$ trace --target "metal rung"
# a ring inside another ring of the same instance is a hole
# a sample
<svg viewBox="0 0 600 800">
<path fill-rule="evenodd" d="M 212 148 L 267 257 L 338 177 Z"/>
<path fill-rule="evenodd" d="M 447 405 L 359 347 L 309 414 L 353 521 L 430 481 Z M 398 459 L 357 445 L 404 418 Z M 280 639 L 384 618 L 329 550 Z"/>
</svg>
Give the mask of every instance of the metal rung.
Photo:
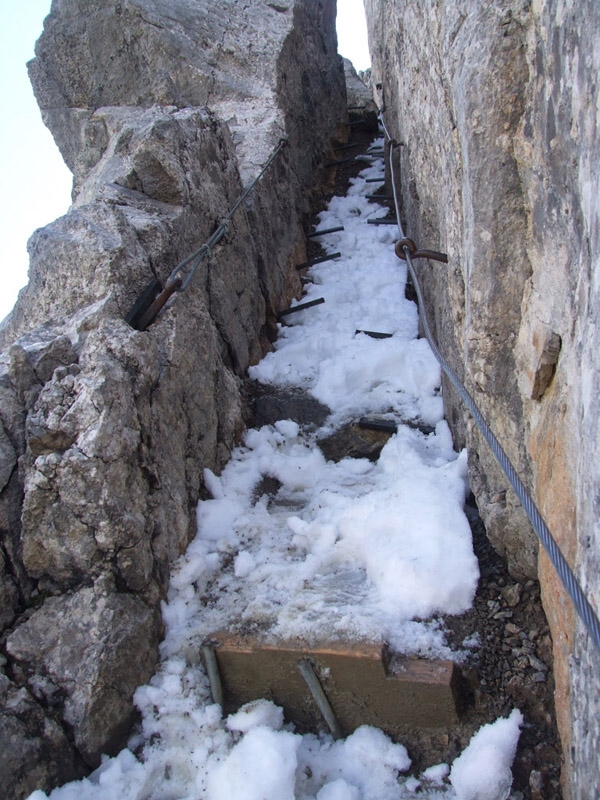
<svg viewBox="0 0 600 800">
<path fill-rule="evenodd" d="M 357 143 L 353 144 L 349 144 L 337 146 L 335 146 L 332 148 L 336 151 L 348 150 L 357 148 L 360 145 Z"/>
<path fill-rule="evenodd" d="M 332 735 L 335 740 L 340 739 L 342 735 L 340 727 L 333 710 L 309 659 L 303 659 L 298 662 L 298 667 L 310 691 L 312 696 L 328 726 Z"/>
<path fill-rule="evenodd" d="M 307 238 L 314 238 L 319 236 L 328 234 L 336 232 L 343 231 L 345 226 L 339 226 L 319 231 L 315 231 L 307 234 Z"/>
<path fill-rule="evenodd" d="M 319 298 L 312 301 L 307 302 L 284 310 L 279 313 L 278 318 L 280 319 L 283 317 L 297 312 L 326 302 L 324 298 Z"/>
<path fill-rule="evenodd" d="M 379 339 L 385 339 L 390 338 L 394 335 L 390 333 L 377 332 L 366 330 L 357 329 L 354 334 L 364 334 L 372 338 Z"/>
<path fill-rule="evenodd" d="M 210 686 L 211 694 L 213 702 L 223 707 L 223 693 L 218 664 L 215 653 L 215 648 L 210 644 L 206 644 L 202 646 Z"/>
<path fill-rule="evenodd" d="M 351 161 L 355 159 L 351 158 L 341 158 L 343 159 L 338 159 L 324 164 L 324 168 L 327 168 L 337 166 Z"/>
<path fill-rule="evenodd" d="M 342 256 L 340 252 L 337 252 L 332 254 L 320 257 L 304 262 L 300 264 L 296 265 L 296 269 L 299 270 L 321 263 L 336 259 Z"/>
<path fill-rule="evenodd" d="M 397 219 L 369 219 L 367 224 L 378 225 L 397 225 Z"/>
<path fill-rule="evenodd" d="M 364 417 L 360 419 L 358 424 L 360 428 L 393 433 L 397 432 L 397 424 L 392 420 L 372 418 Z"/>
<path fill-rule="evenodd" d="M 380 177 L 382 178 L 371 178 L 366 179 L 364 180 L 368 183 L 384 183 L 385 181 L 385 176 Z"/>
</svg>

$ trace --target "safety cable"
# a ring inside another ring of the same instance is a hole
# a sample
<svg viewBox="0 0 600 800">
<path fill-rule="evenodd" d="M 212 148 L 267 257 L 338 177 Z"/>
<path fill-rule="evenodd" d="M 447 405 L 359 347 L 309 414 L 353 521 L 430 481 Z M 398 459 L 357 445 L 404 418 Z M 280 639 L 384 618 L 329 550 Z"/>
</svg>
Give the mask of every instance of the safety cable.
<svg viewBox="0 0 600 800">
<path fill-rule="evenodd" d="M 468 409 L 520 501 L 538 538 L 542 544 L 575 607 L 576 611 L 587 628 L 596 646 L 600 649 L 600 621 L 535 504 L 497 438 L 492 431 L 476 403 L 455 372 L 440 353 L 431 330 L 426 310 L 422 288 L 414 266 L 410 246 L 403 245 L 404 254 L 417 296 L 422 325 L 428 342 L 436 359 Z M 388 160 L 397 224 L 401 239 L 405 239 L 405 234 L 402 226 L 393 161 L 395 141 L 391 136 L 381 113 L 380 119 L 388 145 Z"/>
<path fill-rule="evenodd" d="M 229 224 L 233 216 L 275 160 L 282 149 L 300 125 L 315 116 L 316 104 L 312 98 L 308 98 L 303 112 L 298 115 L 296 121 L 288 132 L 281 137 L 277 145 L 258 174 L 246 188 L 206 242 L 190 255 L 175 266 L 164 285 L 157 279 L 152 280 L 144 289 L 125 316 L 125 321 L 138 331 L 144 331 L 152 323 L 171 297 L 176 293 L 183 293 L 188 289 L 201 262 L 210 256 L 214 247 L 219 243 L 229 230 Z M 338 63 L 320 74 L 324 77 L 335 71 L 339 72 Z M 183 269 L 189 266 L 189 272 L 185 278 L 180 275 Z"/>
<path fill-rule="evenodd" d="M 199 249 L 177 265 L 170 274 L 168 281 L 172 281 L 184 267 L 193 261 L 193 264 L 187 277 L 177 291 L 183 292 L 187 289 L 199 265 L 204 258 L 210 256 L 212 249 L 228 231 L 230 222 L 235 213 L 255 187 L 287 142 L 300 123 L 299 119 L 287 135 L 281 137 L 277 146 L 273 151 L 253 181 L 249 184 L 208 240 Z"/>
</svg>

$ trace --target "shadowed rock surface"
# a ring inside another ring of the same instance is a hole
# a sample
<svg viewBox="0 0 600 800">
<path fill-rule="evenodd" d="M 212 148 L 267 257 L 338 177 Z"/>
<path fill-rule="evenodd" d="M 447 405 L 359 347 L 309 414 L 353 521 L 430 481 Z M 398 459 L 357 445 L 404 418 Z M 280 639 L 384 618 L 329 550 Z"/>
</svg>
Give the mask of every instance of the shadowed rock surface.
<svg viewBox="0 0 600 800">
<path fill-rule="evenodd" d="M 123 744 L 132 718 L 134 689 L 153 675 L 161 632 L 160 603 L 168 587 L 169 567 L 195 533 L 195 505 L 203 492 L 202 469 L 220 470 L 243 429 L 242 376 L 269 347 L 276 316 L 302 288 L 294 265 L 306 258 L 304 226 L 326 175 L 319 171 L 334 136 L 342 136 L 346 102 L 342 62 L 336 52 L 335 2 L 203 2 L 87 2 L 55 0 L 29 68 L 42 113 L 74 175 L 74 203 L 68 214 L 31 236 L 30 281 L 0 334 L 0 528 L 0 589 L 3 660 L 1 696 L 0 766 L 4 789 L 14 798 L 67 781 Z M 235 217 L 225 238 L 201 264 L 188 292 L 177 296 L 146 332 L 135 331 L 122 320 L 149 280 L 165 281 L 175 266 L 206 241 L 287 132 L 291 140 Z"/>
</svg>

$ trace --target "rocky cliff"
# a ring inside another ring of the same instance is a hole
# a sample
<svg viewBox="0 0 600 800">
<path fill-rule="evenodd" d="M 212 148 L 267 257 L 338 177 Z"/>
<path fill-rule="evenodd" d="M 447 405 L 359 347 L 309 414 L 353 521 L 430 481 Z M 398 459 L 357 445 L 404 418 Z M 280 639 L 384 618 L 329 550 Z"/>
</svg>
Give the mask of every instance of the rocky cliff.
<svg viewBox="0 0 600 800">
<path fill-rule="evenodd" d="M 343 66 L 337 53 L 334 0 L 247 0 L 106 1 L 54 0 L 29 70 L 42 113 L 74 175 L 74 204 L 67 215 L 34 234 L 30 242 L 30 282 L 0 332 L 4 352 L 0 358 L 0 575 L 2 642 L 0 771 L 5 789 L 14 797 L 73 778 L 121 743 L 131 721 L 133 690 L 152 675 L 161 633 L 160 602 L 168 586 L 169 564 L 184 548 L 195 528 L 195 506 L 203 491 L 202 468 L 220 469 L 242 428 L 241 375 L 267 349 L 277 314 L 301 288 L 294 265 L 305 258 L 305 226 L 323 160 L 344 118 L 346 105 Z M 131 329 L 122 318 L 150 279 L 166 280 L 174 266 L 205 242 L 285 134 L 291 137 L 263 180 L 233 218 L 227 235 L 202 263 L 192 283 L 145 333 Z"/>
<path fill-rule="evenodd" d="M 477 401 L 522 476 L 596 609 L 600 609 L 598 498 L 599 399 L 598 336 L 600 225 L 596 200 L 600 187 L 598 96 L 600 7 L 591 0 L 575 4 L 564 0 L 501 0 L 490 5 L 463 0 L 456 2 L 407 3 L 366 0 L 374 78 L 392 135 L 404 142 L 400 163 L 402 200 L 409 233 L 420 245 L 449 252 L 449 267 L 423 264 L 420 268 L 439 344 Z M 570 603 L 543 552 L 537 559 L 537 544 L 517 500 L 449 387 L 445 387 L 446 412 L 458 441 L 468 444 L 471 483 L 490 537 L 517 577 L 540 576 L 544 601 L 554 640 L 557 709 L 566 760 L 564 783 L 566 797 L 596 797 L 600 776 L 597 755 L 600 744 L 598 693 L 600 655 L 576 619 Z"/>
</svg>

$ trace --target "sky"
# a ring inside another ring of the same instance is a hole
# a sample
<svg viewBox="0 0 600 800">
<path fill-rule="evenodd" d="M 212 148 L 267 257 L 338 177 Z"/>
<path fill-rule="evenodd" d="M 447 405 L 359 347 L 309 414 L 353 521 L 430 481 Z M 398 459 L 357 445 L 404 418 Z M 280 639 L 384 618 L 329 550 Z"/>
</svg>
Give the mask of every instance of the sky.
<svg viewBox="0 0 600 800">
<path fill-rule="evenodd" d="M 3 189 L 0 195 L 0 267 L 2 279 L 0 294 L 0 321 L 11 310 L 19 290 L 27 281 L 28 256 L 25 243 L 36 228 L 44 226 L 65 213 L 69 207 L 72 181 L 71 174 L 64 164 L 52 137 L 44 125 L 32 91 L 25 64 L 34 56 L 34 44 L 42 31 L 44 17 L 49 13 L 51 0 L 0 0 L 2 23 L 0 27 L 0 114 L 0 173 Z M 353 61 L 357 69 L 365 69 L 370 65 L 362 0 L 338 0 L 338 33 L 340 53 Z"/>
</svg>

